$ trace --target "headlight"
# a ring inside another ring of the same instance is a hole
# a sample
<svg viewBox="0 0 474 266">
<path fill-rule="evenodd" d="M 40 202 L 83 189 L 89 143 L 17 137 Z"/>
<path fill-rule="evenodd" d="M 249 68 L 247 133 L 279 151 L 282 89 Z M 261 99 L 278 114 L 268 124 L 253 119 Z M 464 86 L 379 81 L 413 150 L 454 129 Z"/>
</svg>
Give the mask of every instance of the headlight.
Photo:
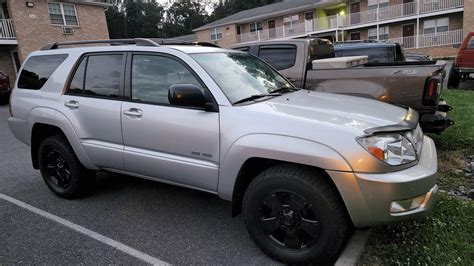
<svg viewBox="0 0 474 266">
<path fill-rule="evenodd" d="M 363 147 L 371 154 L 380 160 L 385 162 L 390 165 L 401 165 L 409 163 L 417 160 L 417 156 L 415 148 L 411 142 L 406 138 L 400 134 L 394 133 L 395 134 L 376 135 L 365 137 L 357 138 L 358 143 Z"/>
</svg>

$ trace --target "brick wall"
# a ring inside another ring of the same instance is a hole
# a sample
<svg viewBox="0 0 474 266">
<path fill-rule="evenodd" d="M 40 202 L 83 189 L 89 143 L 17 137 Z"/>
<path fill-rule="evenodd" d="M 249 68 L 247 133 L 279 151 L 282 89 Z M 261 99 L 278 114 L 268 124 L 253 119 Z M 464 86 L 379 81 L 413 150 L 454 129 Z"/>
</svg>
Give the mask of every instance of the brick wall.
<svg viewBox="0 0 474 266">
<path fill-rule="evenodd" d="M 407 52 L 417 52 L 426 54 L 430 55 L 435 58 L 436 57 L 455 57 L 457 53 L 457 49 L 452 47 L 452 45 L 448 45 L 446 46 L 428 47 L 424 48 L 414 49 L 408 49 L 404 51 Z"/>
<path fill-rule="evenodd" d="M 214 43 L 222 47 L 226 48 L 236 44 L 236 34 L 237 34 L 236 30 L 236 26 L 237 25 L 234 24 L 230 25 L 219 27 L 220 31 L 222 34 L 222 39 L 215 41 L 211 41 L 210 37 L 211 31 L 211 29 L 208 29 L 196 32 L 197 36 L 197 40 L 201 42 L 207 42 Z"/>
<path fill-rule="evenodd" d="M 464 32 L 466 34 L 469 32 L 474 32 L 474 0 L 464 0 L 464 14 L 463 18 Z"/>
<path fill-rule="evenodd" d="M 36 50 L 49 43 L 56 42 L 87 40 L 108 39 L 109 37 L 105 16 L 104 7 L 81 4 L 75 4 L 79 23 L 79 27 L 73 27 L 74 35 L 62 35 L 61 26 L 52 25 L 50 19 L 46 0 L 35 0 L 33 8 L 26 7 L 25 1 L 15 0 L 7 0 L 7 4 L 13 23 L 18 42 L 18 48 L 20 60 L 26 58 L 29 53 Z"/>
</svg>

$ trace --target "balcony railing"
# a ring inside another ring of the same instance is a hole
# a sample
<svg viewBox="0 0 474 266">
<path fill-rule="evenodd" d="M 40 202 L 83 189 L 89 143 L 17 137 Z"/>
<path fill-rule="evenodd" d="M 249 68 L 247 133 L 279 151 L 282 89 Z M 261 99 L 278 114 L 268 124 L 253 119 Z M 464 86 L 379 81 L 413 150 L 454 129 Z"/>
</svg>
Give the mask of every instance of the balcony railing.
<svg viewBox="0 0 474 266">
<path fill-rule="evenodd" d="M 418 14 L 422 14 L 436 12 L 450 9 L 459 8 L 464 6 L 464 0 L 420 0 L 418 1 L 385 7 L 356 13 L 352 13 L 348 16 L 348 20 L 346 26 L 358 25 L 363 24 L 379 21 L 400 18 L 414 15 Z"/>
<path fill-rule="evenodd" d="M 10 19 L 0 19 L 0 39 L 16 39 L 15 33 L 13 27 L 12 20 Z"/>
<path fill-rule="evenodd" d="M 399 43 L 403 45 L 405 49 L 419 48 L 428 47 L 433 47 L 437 46 L 450 45 L 462 42 L 463 38 L 463 30 L 456 30 L 452 31 L 449 31 L 429 34 L 419 35 L 418 38 L 415 36 L 406 37 L 394 38 L 387 40 L 390 42 L 394 42 Z"/>
</svg>

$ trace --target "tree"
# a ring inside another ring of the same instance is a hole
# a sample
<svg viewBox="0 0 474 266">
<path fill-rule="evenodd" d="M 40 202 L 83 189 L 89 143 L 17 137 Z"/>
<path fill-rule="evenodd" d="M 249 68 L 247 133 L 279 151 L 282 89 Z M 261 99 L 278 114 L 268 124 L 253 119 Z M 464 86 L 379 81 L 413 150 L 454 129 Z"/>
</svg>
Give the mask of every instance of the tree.
<svg viewBox="0 0 474 266">
<path fill-rule="evenodd" d="M 283 0 L 230 0 L 225 3 L 221 1 L 219 4 L 215 5 L 214 10 L 209 19 L 209 22 L 215 21 L 233 14 L 237 13 L 241 11 L 250 9 L 279 2 Z"/>
<path fill-rule="evenodd" d="M 190 1 L 186 1 L 182 2 L 175 2 L 167 11 L 167 15 L 165 27 L 167 36 L 176 36 L 180 35 L 191 34 L 193 29 L 200 27 L 207 23 L 208 16 L 205 10 L 199 3 L 195 3 Z"/>
</svg>

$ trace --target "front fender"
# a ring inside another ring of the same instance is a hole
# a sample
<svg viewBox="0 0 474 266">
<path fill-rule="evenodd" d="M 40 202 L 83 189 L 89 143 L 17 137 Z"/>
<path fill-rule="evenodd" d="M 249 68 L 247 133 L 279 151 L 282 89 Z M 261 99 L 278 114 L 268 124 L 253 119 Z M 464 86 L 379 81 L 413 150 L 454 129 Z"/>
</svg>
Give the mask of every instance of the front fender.
<svg viewBox="0 0 474 266">
<path fill-rule="evenodd" d="M 231 200 L 234 187 L 238 174 L 241 168 L 248 159 L 256 157 L 295 163 L 318 167 L 325 170 L 344 171 L 352 171 L 351 167 L 345 159 L 336 151 L 327 145 L 313 141 L 289 136 L 268 134 L 252 134 L 240 138 L 231 145 L 221 160 L 221 167 L 219 175 L 218 193 L 220 197 L 227 200 Z"/>
</svg>

